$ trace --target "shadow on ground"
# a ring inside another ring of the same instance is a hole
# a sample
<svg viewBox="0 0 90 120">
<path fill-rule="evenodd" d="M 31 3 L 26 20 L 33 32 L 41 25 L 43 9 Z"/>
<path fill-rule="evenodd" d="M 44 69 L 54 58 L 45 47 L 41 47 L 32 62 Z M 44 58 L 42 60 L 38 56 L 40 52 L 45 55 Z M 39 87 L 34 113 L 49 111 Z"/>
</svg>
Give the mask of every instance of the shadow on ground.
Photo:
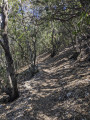
<svg viewBox="0 0 90 120">
<path fill-rule="evenodd" d="M 67 49 L 62 52 L 61 52 L 56 56 L 54 58 L 50 58 L 50 54 L 44 54 L 38 57 L 39 69 L 40 70 L 32 79 L 22 78 L 21 78 L 18 85 L 20 93 L 20 98 L 15 101 L 9 104 L 3 105 L 0 108 L 0 120 L 89 120 L 90 118 L 90 67 L 89 62 L 80 62 L 72 60 L 69 60 L 70 51 L 71 50 Z"/>
</svg>

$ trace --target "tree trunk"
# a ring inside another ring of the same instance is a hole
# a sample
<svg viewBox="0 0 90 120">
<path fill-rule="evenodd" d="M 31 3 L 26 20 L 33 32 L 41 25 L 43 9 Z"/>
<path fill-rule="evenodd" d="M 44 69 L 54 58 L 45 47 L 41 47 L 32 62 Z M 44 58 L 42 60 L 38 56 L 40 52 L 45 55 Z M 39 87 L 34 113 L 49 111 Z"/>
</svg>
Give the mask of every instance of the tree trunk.
<svg viewBox="0 0 90 120">
<path fill-rule="evenodd" d="M 1 26 L 2 32 L 3 43 L 3 47 L 5 52 L 5 54 L 7 65 L 7 71 L 10 85 L 10 89 L 8 94 L 9 94 L 11 101 L 12 101 L 18 97 L 19 95 L 17 86 L 17 82 L 14 70 L 14 68 L 12 56 L 10 52 L 8 39 L 7 30 L 8 16 L 8 1 L 7 0 L 3 0 L 2 11 L 2 22 Z"/>
</svg>

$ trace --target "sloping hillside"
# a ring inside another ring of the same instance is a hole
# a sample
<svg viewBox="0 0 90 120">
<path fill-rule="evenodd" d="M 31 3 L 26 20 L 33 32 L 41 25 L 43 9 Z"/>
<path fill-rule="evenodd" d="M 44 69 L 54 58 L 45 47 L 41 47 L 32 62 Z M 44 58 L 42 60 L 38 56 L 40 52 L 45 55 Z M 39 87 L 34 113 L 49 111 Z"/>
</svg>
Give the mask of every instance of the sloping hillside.
<svg viewBox="0 0 90 120">
<path fill-rule="evenodd" d="M 28 79 L 25 75 L 18 80 L 18 85 L 20 93 L 20 97 L 18 99 L 11 103 L 5 104 L 1 104 L 0 107 L 0 120 L 90 120 L 90 63 L 88 62 L 80 62 L 72 60 L 69 59 L 70 51 L 69 49 L 65 49 L 65 50 L 61 52 L 56 56 L 52 59 L 48 53 L 41 55 L 37 58 L 38 62 L 39 71 L 32 79 Z"/>
</svg>

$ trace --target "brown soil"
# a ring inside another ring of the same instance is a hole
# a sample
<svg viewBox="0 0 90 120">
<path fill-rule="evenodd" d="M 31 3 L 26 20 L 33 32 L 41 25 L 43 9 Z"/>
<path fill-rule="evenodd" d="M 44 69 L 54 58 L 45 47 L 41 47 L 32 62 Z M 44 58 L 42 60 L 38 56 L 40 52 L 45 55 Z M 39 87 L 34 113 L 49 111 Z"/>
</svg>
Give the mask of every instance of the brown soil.
<svg viewBox="0 0 90 120">
<path fill-rule="evenodd" d="M 88 62 L 80 62 L 72 60 L 69 60 L 68 57 L 70 53 L 69 49 L 65 49 L 65 50 L 61 52 L 56 56 L 54 58 L 50 58 L 50 55 L 47 53 L 41 55 L 36 59 L 38 59 L 38 63 L 39 71 L 32 79 L 28 80 L 27 76 L 21 77 L 22 78 L 18 80 L 18 85 L 20 93 L 20 97 L 18 99 L 11 103 L 5 104 L 1 104 L 0 107 L 0 120 L 90 120 L 90 63 Z"/>
</svg>

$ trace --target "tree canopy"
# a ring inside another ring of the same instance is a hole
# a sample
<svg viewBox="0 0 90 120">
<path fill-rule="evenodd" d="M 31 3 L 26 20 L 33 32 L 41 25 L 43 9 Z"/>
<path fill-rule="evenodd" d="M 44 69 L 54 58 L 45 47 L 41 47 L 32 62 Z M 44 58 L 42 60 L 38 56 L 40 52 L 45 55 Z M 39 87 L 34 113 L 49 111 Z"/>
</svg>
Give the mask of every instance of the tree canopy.
<svg viewBox="0 0 90 120">
<path fill-rule="evenodd" d="M 89 43 L 90 35 L 90 1 L 88 0 L 85 1 L 81 0 L 29 0 L 1 0 L 0 3 L 1 3 L 0 10 L 0 21 L 1 25 L 0 32 L 1 30 L 0 39 L 0 60 L 1 62 L 0 67 L 0 71 L 2 71 L 0 74 L 5 80 L 6 81 L 9 72 L 10 77 L 11 75 L 13 85 L 13 78 L 15 82 L 16 80 L 16 74 L 19 69 L 24 66 L 29 65 L 33 76 L 37 71 L 37 64 L 36 57 L 42 53 L 47 52 L 51 53 L 51 57 L 54 57 L 58 52 L 58 51 L 63 49 L 67 47 L 73 46 L 73 49 L 78 52 L 81 53 L 83 46 L 81 45 L 85 44 L 87 46 L 86 48 L 90 49 L 90 41 Z M 6 70 L 7 68 L 7 72 L 8 71 L 7 73 Z M 13 73 L 14 77 L 12 75 Z"/>
</svg>

